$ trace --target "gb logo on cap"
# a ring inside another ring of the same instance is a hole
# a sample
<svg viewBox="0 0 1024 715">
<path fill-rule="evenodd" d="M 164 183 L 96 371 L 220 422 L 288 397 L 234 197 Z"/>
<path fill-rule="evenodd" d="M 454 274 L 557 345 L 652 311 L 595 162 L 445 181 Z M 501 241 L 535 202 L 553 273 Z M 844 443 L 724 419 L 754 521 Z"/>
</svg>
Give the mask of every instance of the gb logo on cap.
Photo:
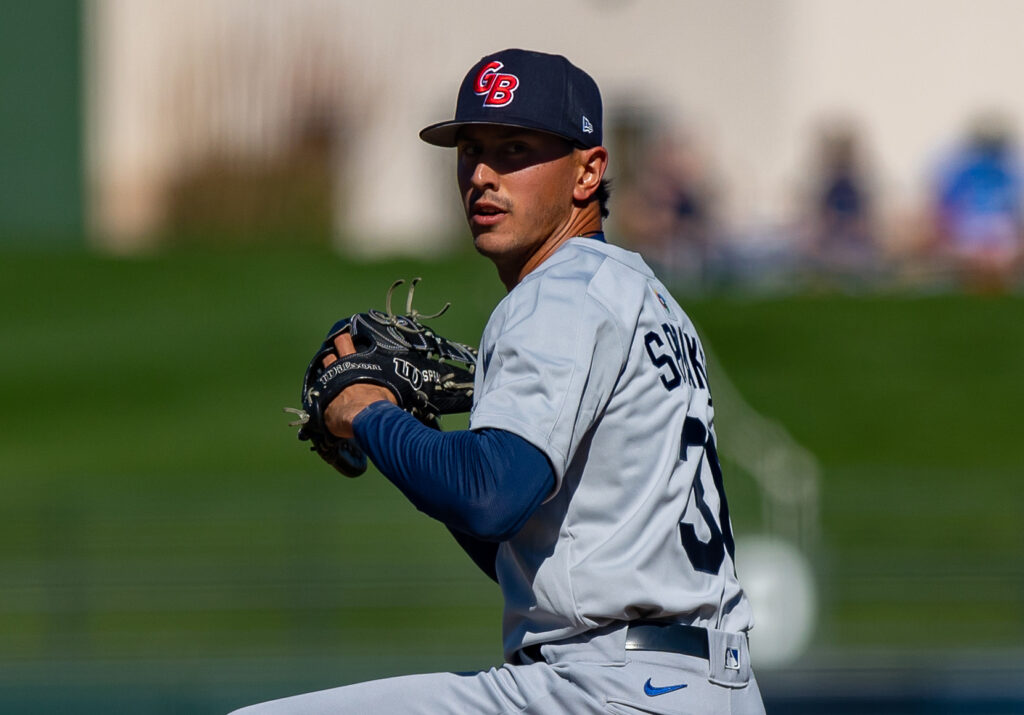
<svg viewBox="0 0 1024 715">
<path fill-rule="evenodd" d="M 485 96 L 483 106 L 500 107 L 510 104 L 514 98 L 514 93 L 519 85 L 519 78 L 512 74 L 499 72 L 503 67 L 503 62 L 493 61 L 482 67 L 475 81 L 474 91 L 478 95 Z"/>
</svg>

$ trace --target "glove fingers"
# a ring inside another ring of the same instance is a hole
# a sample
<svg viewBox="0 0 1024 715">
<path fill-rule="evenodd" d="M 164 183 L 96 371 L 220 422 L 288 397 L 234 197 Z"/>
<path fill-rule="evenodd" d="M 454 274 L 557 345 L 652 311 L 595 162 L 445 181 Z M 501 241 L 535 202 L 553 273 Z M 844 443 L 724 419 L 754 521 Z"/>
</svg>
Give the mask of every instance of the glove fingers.
<svg viewBox="0 0 1024 715">
<path fill-rule="evenodd" d="M 341 332 L 349 330 L 351 320 L 350 316 L 339 320 L 330 328 L 325 338 L 325 343 Z"/>
</svg>

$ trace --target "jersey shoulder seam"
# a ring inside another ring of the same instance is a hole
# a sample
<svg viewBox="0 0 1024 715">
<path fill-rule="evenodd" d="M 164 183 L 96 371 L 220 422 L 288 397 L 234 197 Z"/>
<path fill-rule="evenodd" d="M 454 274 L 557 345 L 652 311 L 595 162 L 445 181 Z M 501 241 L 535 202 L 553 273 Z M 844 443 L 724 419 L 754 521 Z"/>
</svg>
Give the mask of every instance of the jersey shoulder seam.
<svg viewBox="0 0 1024 715">
<path fill-rule="evenodd" d="M 590 251 L 588 246 L 584 246 L 583 250 L 601 255 L 601 260 L 587 280 L 583 296 L 582 306 L 584 310 L 588 299 L 592 300 L 605 314 L 617 328 L 616 337 L 619 347 L 620 372 L 628 358 L 628 341 L 624 341 L 626 327 L 618 317 L 616 313 L 593 288 L 595 281 L 609 259 L 607 255 L 600 251 Z M 580 321 L 577 326 L 575 341 L 578 352 L 580 339 L 579 335 L 584 323 Z M 566 408 L 567 394 L 563 399 L 559 409 L 559 417 Z M 574 360 L 572 377 L 574 378 L 579 364 L 578 360 Z M 552 427 L 558 422 L 557 418 Z"/>
<path fill-rule="evenodd" d="M 594 281 L 599 273 L 605 265 L 605 261 L 603 261 L 588 282 L 586 294 L 593 299 L 596 304 L 606 313 L 619 330 L 616 336 L 618 340 L 620 349 L 620 358 L 623 363 L 628 359 L 629 343 L 625 338 L 628 332 L 628 327 L 624 324 L 615 310 L 606 302 L 605 298 L 596 291 L 592 289 Z M 624 265 L 628 269 L 633 270 L 628 266 L 620 262 L 605 256 L 606 261 L 611 260 L 620 265 Z"/>
<path fill-rule="evenodd" d="M 655 277 L 653 273 L 643 260 L 641 255 L 621 248 L 612 244 L 606 244 L 596 245 L 590 244 L 578 243 L 574 245 L 582 251 L 592 254 L 598 255 L 605 261 L 610 261 L 625 268 L 630 271 L 638 273 L 647 279 Z M 646 271 L 640 269 L 636 266 L 632 265 L 613 253 L 601 249 L 601 245 L 624 252 L 627 256 L 634 256 L 638 258 L 641 264 Z"/>
</svg>

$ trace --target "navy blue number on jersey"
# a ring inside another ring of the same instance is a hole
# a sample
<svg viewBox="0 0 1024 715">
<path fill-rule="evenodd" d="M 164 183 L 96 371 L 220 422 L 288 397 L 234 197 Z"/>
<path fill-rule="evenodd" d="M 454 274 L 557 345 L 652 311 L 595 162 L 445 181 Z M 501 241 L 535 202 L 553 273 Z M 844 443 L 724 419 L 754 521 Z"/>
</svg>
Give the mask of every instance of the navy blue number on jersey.
<svg viewBox="0 0 1024 715">
<path fill-rule="evenodd" d="M 703 423 L 695 417 L 687 417 L 684 423 L 680 451 L 680 460 L 687 461 L 690 447 L 700 447 L 698 466 L 693 482 L 693 491 L 697 507 L 712 536 L 708 542 L 701 541 L 693 525 L 681 521 L 679 525 L 681 542 L 694 568 L 704 573 L 717 574 L 721 568 L 726 551 L 733 558 L 735 549 L 723 483 L 723 477 L 714 437 Z M 661 334 L 651 330 L 644 337 L 645 350 L 654 367 L 658 369 L 660 381 L 665 389 L 670 392 L 681 386 L 685 382 L 693 389 L 708 390 L 707 376 L 703 354 L 696 339 L 675 326 L 667 323 L 661 326 Z M 719 511 L 717 519 L 705 496 L 705 488 L 701 478 L 705 456 L 710 467 L 713 482 L 719 496 Z"/>
<path fill-rule="evenodd" d="M 679 524 L 681 542 L 694 568 L 705 573 L 716 574 L 720 571 L 726 551 L 734 559 L 735 548 L 721 468 L 714 437 L 699 419 L 688 416 L 684 423 L 679 459 L 686 461 L 688 448 L 701 447 L 698 466 L 693 482 L 693 490 L 697 507 L 711 534 L 710 540 L 705 543 L 697 536 L 694 525 L 683 522 Z M 705 488 L 701 479 L 705 455 L 710 468 L 714 485 L 719 497 L 719 511 L 717 519 L 705 497 Z"/>
</svg>

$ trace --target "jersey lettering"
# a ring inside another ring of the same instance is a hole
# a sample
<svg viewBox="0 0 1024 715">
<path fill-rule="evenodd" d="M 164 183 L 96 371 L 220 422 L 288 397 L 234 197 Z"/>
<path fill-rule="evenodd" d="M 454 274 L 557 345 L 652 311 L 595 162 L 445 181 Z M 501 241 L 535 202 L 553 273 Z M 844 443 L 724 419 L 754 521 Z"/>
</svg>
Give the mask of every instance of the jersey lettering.
<svg viewBox="0 0 1024 715">
<path fill-rule="evenodd" d="M 679 327 L 664 322 L 661 326 L 664 341 L 654 330 L 645 334 L 645 349 L 653 365 L 660 370 L 665 367 L 670 373 L 670 378 L 663 372 L 660 377 L 665 388 L 670 391 L 680 386 L 684 381 L 693 389 L 706 389 L 707 375 L 702 363 L 702 355 L 697 339 L 688 335 Z M 655 350 L 655 348 L 664 348 L 667 342 L 668 350 Z"/>
<path fill-rule="evenodd" d="M 681 331 L 669 324 L 663 323 L 661 327 L 663 332 L 668 340 L 677 363 L 684 361 L 684 356 L 682 349 Z"/>
<path fill-rule="evenodd" d="M 665 344 L 653 330 L 646 334 L 644 339 L 646 351 L 652 363 L 657 369 L 668 368 L 671 377 L 667 377 L 664 372 L 659 373 L 660 379 L 666 390 L 671 391 L 678 387 L 682 381 L 679 371 L 670 354 L 666 353 L 656 354 L 653 345 L 661 349 Z"/>
<path fill-rule="evenodd" d="M 700 388 L 705 389 L 707 382 L 707 374 L 703 362 L 703 356 L 700 350 L 698 342 L 696 338 L 692 338 L 684 333 L 683 335 L 690 362 L 693 365 L 696 379 Z"/>
<path fill-rule="evenodd" d="M 694 378 L 694 371 L 691 365 L 685 350 L 680 349 L 679 357 L 682 368 L 684 369 L 687 381 L 691 388 L 695 389 L 699 386 Z M 681 346 L 685 339 L 685 334 L 680 328 L 676 328 L 677 334 L 677 340 Z"/>
</svg>

